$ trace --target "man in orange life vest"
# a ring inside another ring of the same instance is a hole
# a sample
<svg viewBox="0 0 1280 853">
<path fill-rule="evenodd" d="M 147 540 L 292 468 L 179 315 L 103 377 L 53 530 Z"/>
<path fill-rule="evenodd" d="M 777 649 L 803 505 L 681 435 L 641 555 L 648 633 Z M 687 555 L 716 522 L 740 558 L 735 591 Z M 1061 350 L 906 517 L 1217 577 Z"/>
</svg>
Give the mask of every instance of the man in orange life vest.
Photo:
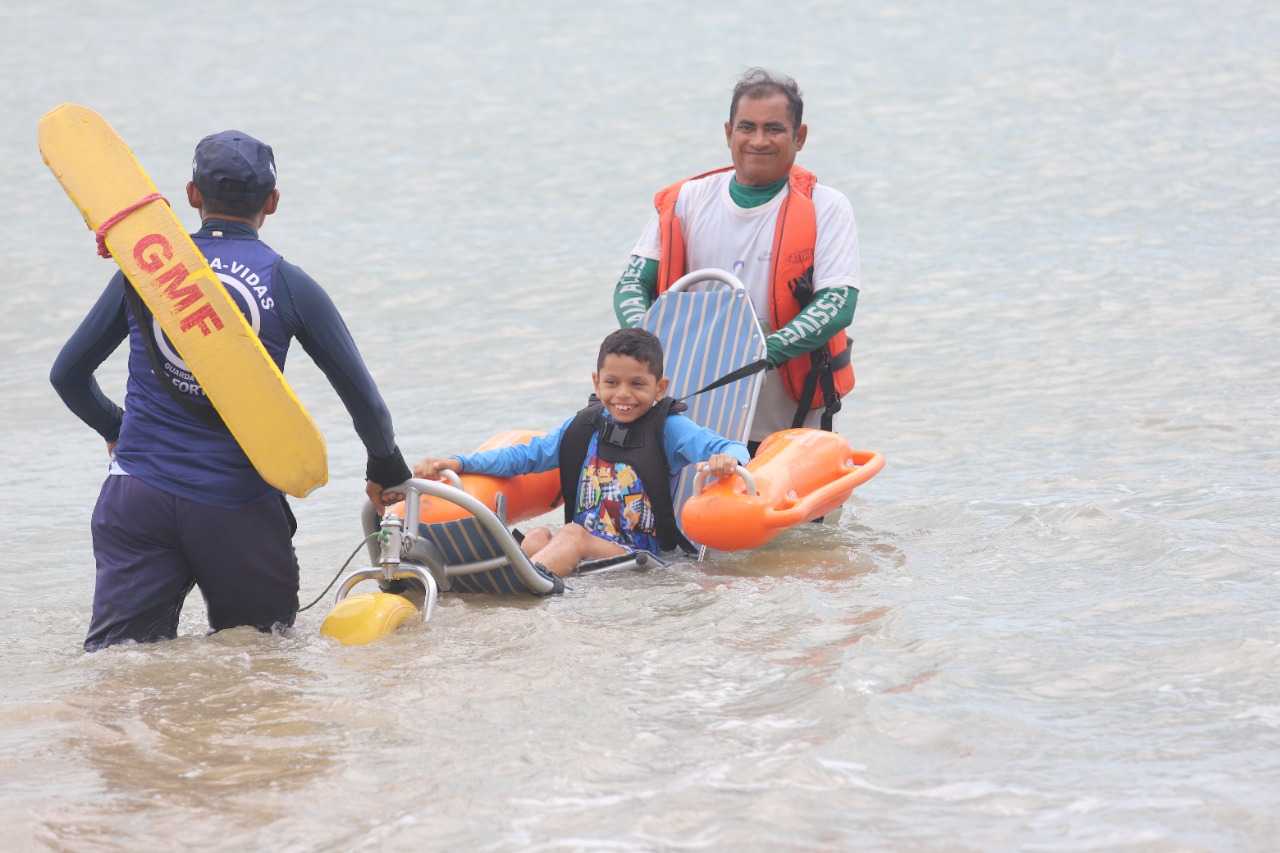
<svg viewBox="0 0 1280 853">
<path fill-rule="evenodd" d="M 752 453 L 770 433 L 797 425 L 834 430 L 834 416 L 854 380 L 846 334 L 855 310 L 859 279 L 859 255 L 855 220 L 847 198 L 794 163 L 807 138 L 801 93 L 793 79 L 754 67 L 741 76 L 734 89 L 725 134 L 734 165 L 681 181 L 657 193 L 654 212 L 615 288 L 614 311 L 622 326 L 638 325 L 653 300 L 686 272 L 706 268 L 729 270 L 743 280 L 765 333 L 769 367 L 759 398 L 750 437 Z"/>
</svg>

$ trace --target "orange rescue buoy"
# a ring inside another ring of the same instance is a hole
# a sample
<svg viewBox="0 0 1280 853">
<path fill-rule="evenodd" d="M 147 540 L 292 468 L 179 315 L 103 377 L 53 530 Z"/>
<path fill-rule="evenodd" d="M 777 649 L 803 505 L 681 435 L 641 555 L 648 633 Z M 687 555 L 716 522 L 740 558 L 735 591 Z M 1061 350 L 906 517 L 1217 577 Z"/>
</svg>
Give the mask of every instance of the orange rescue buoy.
<svg viewBox="0 0 1280 853">
<path fill-rule="evenodd" d="M 558 468 L 546 472 L 527 474 L 505 479 L 479 474 L 461 474 L 460 478 L 463 490 L 481 502 L 488 508 L 495 511 L 499 493 L 506 498 L 506 524 L 511 525 L 542 515 L 561 504 Z M 419 519 L 421 523 L 436 523 L 461 519 L 470 515 L 466 510 L 454 503 L 421 495 Z M 494 435 L 479 446 L 477 451 L 527 443 L 532 438 L 546 433 L 526 430 L 509 430 Z M 404 507 L 402 502 L 388 508 L 388 512 L 403 518 Z"/>
<path fill-rule="evenodd" d="M 715 549 L 729 551 L 755 548 L 768 542 L 789 527 L 824 516 L 844 504 L 854 489 L 883 469 L 884 457 L 873 451 L 853 450 L 840 434 L 821 430 L 801 428 L 780 431 L 767 437 L 746 469 L 753 479 L 756 493 L 751 495 L 747 481 L 738 475 L 719 479 L 685 502 L 681 516 L 683 531 L 693 541 Z"/>
</svg>

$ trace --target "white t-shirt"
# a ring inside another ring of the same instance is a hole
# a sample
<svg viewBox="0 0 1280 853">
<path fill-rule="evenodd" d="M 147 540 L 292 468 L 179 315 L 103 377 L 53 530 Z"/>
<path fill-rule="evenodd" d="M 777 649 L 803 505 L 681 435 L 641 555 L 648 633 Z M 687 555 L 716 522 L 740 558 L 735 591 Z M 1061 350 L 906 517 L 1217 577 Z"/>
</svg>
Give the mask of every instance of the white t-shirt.
<svg viewBox="0 0 1280 853">
<path fill-rule="evenodd" d="M 775 331 L 769 319 L 771 256 L 777 212 L 790 188 L 784 188 L 771 201 L 754 208 L 740 208 L 730 197 L 729 185 L 734 173 L 730 170 L 682 184 L 674 212 L 683 224 L 687 270 L 710 268 L 732 271 L 746 287 L 757 317 L 767 335 Z M 817 221 L 813 284 L 815 291 L 834 286 L 858 287 L 860 278 L 858 239 L 851 205 L 843 193 L 818 183 L 812 193 Z M 791 427 L 797 404 L 790 398 L 777 371 L 766 372 L 750 436 L 756 442 L 774 432 Z M 631 254 L 660 261 L 659 219 L 655 211 Z M 822 412 L 820 407 L 810 412 L 804 426 L 818 428 Z"/>
</svg>

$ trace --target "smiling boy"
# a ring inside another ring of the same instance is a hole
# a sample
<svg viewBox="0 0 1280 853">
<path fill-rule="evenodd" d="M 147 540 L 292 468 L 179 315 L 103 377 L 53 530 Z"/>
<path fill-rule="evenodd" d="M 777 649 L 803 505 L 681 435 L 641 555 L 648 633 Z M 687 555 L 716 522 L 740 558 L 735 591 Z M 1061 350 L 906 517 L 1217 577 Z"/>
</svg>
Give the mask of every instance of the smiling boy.
<svg viewBox="0 0 1280 853">
<path fill-rule="evenodd" d="M 442 470 L 507 477 L 559 468 L 565 503 L 565 525 L 553 534 L 541 526 L 527 533 L 521 547 L 537 565 L 562 578 L 571 574 L 579 563 L 642 550 L 658 553 L 680 546 L 693 550 L 676 525 L 671 491 L 676 477 L 690 463 L 718 478 L 728 475 L 751 458 L 745 445 L 725 438 L 682 415 L 684 404 L 665 395 L 670 381 L 663 375 L 663 350 L 658 337 L 640 328 L 625 328 L 612 333 L 602 342 L 593 379 L 596 399 L 553 431 L 524 444 L 445 458 L 425 458 L 415 466 L 414 476 L 434 480 Z"/>
</svg>

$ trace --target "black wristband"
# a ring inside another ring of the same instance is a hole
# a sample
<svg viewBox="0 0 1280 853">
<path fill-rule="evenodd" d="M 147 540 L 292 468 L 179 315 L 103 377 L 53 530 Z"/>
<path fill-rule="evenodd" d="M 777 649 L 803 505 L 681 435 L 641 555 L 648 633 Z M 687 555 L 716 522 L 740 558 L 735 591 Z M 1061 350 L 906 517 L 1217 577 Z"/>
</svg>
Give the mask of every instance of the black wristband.
<svg viewBox="0 0 1280 853">
<path fill-rule="evenodd" d="M 412 473 L 397 446 L 389 457 L 377 458 L 369 454 L 366 471 L 366 479 L 386 488 L 397 486 L 411 478 Z"/>
</svg>

